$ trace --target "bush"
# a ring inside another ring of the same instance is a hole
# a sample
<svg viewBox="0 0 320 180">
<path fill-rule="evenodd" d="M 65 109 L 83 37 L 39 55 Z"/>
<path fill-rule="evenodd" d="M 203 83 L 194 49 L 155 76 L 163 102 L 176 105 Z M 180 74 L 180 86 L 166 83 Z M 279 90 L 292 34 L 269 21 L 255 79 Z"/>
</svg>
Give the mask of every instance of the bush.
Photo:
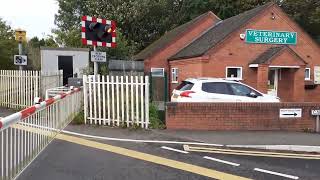
<svg viewBox="0 0 320 180">
<path fill-rule="evenodd" d="M 159 113 L 156 106 L 152 103 L 151 102 L 149 109 L 150 125 L 149 127 L 153 129 L 165 129 L 165 124 L 161 120 L 159 116 Z"/>
<path fill-rule="evenodd" d="M 82 111 L 78 113 L 72 121 L 71 124 L 78 125 L 84 124 L 84 111 Z"/>
</svg>

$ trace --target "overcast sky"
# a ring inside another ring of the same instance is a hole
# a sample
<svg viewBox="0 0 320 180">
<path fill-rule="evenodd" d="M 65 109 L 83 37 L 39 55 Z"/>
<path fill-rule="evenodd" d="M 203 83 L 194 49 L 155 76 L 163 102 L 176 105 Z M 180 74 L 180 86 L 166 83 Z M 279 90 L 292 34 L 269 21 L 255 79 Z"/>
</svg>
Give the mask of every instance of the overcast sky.
<svg viewBox="0 0 320 180">
<path fill-rule="evenodd" d="M 35 36 L 42 37 L 47 36 L 45 35 L 51 34 L 51 29 L 54 28 L 54 14 L 56 14 L 58 10 L 58 5 L 56 0 L 0 0 L 0 17 L 6 21 L 11 27 L 15 29 L 17 28 L 21 28 L 27 31 L 27 38 L 31 38 Z"/>
</svg>

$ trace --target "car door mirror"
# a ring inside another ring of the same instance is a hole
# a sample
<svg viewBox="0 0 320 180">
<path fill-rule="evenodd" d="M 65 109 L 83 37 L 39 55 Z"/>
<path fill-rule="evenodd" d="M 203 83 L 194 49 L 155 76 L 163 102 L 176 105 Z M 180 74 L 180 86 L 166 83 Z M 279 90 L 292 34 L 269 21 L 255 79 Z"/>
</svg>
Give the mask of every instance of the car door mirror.
<svg viewBox="0 0 320 180">
<path fill-rule="evenodd" d="M 254 92 L 253 91 L 249 93 L 248 96 L 253 98 L 257 98 L 259 96 Z"/>
</svg>

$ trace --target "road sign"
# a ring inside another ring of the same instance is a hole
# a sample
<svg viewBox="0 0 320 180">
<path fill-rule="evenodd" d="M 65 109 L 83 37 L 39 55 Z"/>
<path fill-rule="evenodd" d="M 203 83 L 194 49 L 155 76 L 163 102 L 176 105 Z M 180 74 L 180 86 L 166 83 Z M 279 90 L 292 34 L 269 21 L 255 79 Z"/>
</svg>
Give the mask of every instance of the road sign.
<svg viewBox="0 0 320 180">
<path fill-rule="evenodd" d="M 16 29 L 15 32 L 15 37 L 16 41 L 22 42 L 26 42 L 27 41 L 26 36 L 26 31 L 21 29 Z"/>
<path fill-rule="evenodd" d="M 98 18 L 89 16 L 83 16 L 82 19 L 82 41 L 83 45 L 101 46 L 106 47 L 110 47 L 115 48 L 116 46 L 116 23 L 115 21 Z"/>
<path fill-rule="evenodd" d="M 302 116 L 302 109 L 280 109 L 279 113 L 279 117 L 282 118 L 301 118 Z"/>
<path fill-rule="evenodd" d="M 245 42 L 248 43 L 270 44 L 283 44 L 296 45 L 297 43 L 297 33 L 295 32 L 279 31 L 261 30 L 247 29 L 246 32 Z"/>
<path fill-rule="evenodd" d="M 27 65 L 27 56 L 23 55 L 15 55 L 14 58 L 14 64 L 17 65 Z"/>
<path fill-rule="evenodd" d="M 311 110 L 311 114 L 314 116 L 320 116 L 320 109 L 316 109 L 318 110 Z"/>
<path fill-rule="evenodd" d="M 106 52 L 91 51 L 91 61 L 94 62 L 106 62 Z"/>
<path fill-rule="evenodd" d="M 320 66 L 314 66 L 314 83 L 316 84 L 320 84 Z"/>
</svg>

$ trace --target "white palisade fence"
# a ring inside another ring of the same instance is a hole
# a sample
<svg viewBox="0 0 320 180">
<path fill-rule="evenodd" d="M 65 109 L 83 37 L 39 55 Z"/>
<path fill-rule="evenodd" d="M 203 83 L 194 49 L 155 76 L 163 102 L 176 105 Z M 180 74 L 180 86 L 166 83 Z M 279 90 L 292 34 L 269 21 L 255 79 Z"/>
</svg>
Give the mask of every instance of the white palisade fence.
<svg viewBox="0 0 320 180">
<path fill-rule="evenodd" d="M 45 97 L 45 90 L 54 87 L 58 87 L 62 85 L 62 71 L 56 72 L 27 71 L 11 70 L 0 70 L 0 106 L 4 107 L 20 109 L 26 107 L 33 105 L 34 97 Z"/>
<path fill-rule="evenodd" d="M 69 124 L 72 120 L 83 108 L 83 95 L 81 89 L 77 88 L 64 93 L 61 93 L 38 104 L 29 107 L 21 111 L 0 119 L 0 180 L 8 180 L 15 179 L 40 153 L 54 138 L 65 126 Z"/>
<path fill-rule="evenodd" d="M 84 107 L 85 123 L 98 125 L 119 126 L 125 126 L 129 127 L 135 125 L 148 129 L 149 123 L 149 76 L 94 76 L 92 75 L 88 76 L 84 75 L 83 78 L 84 102 Z"/>
</svg>

